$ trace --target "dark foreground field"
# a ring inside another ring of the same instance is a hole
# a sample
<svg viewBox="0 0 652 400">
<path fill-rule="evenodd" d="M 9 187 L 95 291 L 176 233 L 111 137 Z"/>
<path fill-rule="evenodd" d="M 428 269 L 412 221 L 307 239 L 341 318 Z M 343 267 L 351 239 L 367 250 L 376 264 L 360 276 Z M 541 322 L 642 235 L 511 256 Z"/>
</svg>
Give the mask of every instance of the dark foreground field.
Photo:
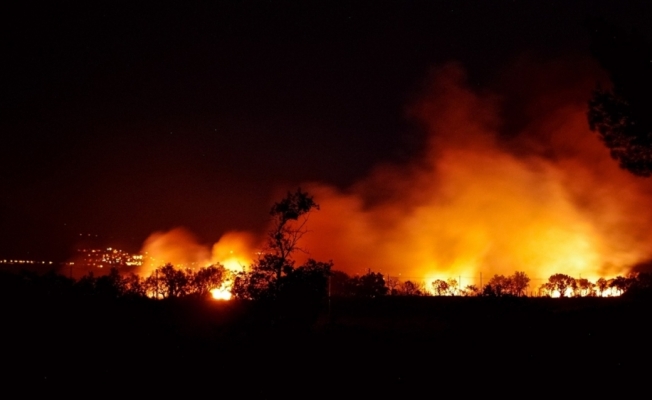
<svg viewBox="0 0 652 400">
<path fill-rule="evenodd" d="M 429 394 L 428 398 L 453 393 L 463 397 L 472 393 L 523 397 L 538 393 L 556 396 L 572 391 L 586 395 L 625 385 L 648 390 L 651 369 L 652 302 L 641 299 L 607 299 L 595 298 L 561 299 L 394 297 L 374 299 L 333 299 L 330 309 L 313 318 L 298 307 L 192 300 L 167 301 L 133 300 L 109 300 L 35 296 L 27 298 L 2 298 L 3 385 L 20 385 L 26 390 L 41 389 L 94 396 L 110 391 L 127 395 L 137 388 L 152 396 L 174 390 L 211 394 L 215 397 L 243 396 L 247 398 L 350 396 L 407 398 L 414 394 Z"/>
</svg>

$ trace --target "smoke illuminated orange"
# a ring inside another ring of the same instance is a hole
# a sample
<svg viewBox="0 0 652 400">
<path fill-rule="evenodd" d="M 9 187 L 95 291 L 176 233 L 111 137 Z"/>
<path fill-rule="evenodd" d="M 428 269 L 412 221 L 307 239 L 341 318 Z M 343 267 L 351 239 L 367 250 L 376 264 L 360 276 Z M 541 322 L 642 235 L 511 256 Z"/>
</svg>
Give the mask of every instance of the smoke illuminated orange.
<svg viewBox="0 0 652 400">
<path fill-rule="evenodd" d="M 196 269 L 218 264 L 233 272 L 240 272 L 254 260 L 254 236 L 245 232 L 227 232 L 213 245 L 211 251 L 207 246 L 200 244 L 192 234 L 183 228 L 176 228 L 167 232 L 157 232 L 151 235 L 144 243 L 141 253 L 145 255 L 143 264 L 137 272 L 143 276 L 149 275 L 157 268 L 169 262 L 178 268 Z M 212 297 L 217 300 L 230 300 L 232 281 L 227 281 L 220 287 L 211 290 Z"/>
<path fill-rule="evenodd" d="M 531 289 L 537 287 L 550 275 L 558 272 L 592 280 L 626 273 L 632 265 L 651 258 L 650 207 L 652 200 L 650 183 L 618 168 L 605 147 L 588 128 L 585 103 L 595 82 L 590 78 L 575 80 L 573 88 L 556 84 L 560 80 L 566 85 L 567 81 L 542 68 L 532 79 L 548 80 L 541 93 L 531 93 L 528 120 L 520 131 L 509 136 L 502 134 L 499 104 L 494 96 L 477 94 L 466 86 L 464 73 L 457 65 L 448 65 L 435 74 L 428 92 L 411 113 L 423 123 L 429 134 L 429 145 L 421 158 L 408 165 L 379 167 L 369 178 L 344 191 L 322 184 L 314 184 L 307 188 L 321 205 L 321 211 L 311 216 L 304 246 L 313 258 L 334 260 L 336 267 L 352 273 L 364 273 L 368 268 L 392 276 L 429 282 L 438 278 L 461 278 L 461 285 L 480 284 L 481 274 L 488 280 L 493 274 L 511 274 L 515 271 L 524 271 L 532 278 Z"/>
<path fill-rule="evenodd" d="M 171 263 L 179 268 L 200 268 L 215 264 L 220 264 L 232 271 L 242 271 L 244 267 L 250 265 L 255 256 L 255 240 L 253 235 L 245 232 L 226 232 L 212 247 L 212 251 L 208 246 L 200 244 L 192 234 L 183 228 L 176 228 L 166 232 L 157 232 L 151 235 L 144 243 L 141 253 L 145 255 L 142 268 L 138 272 L 142 275 L 148 275 L 155 269 L 167 263 Z"/>
<path fill-rule="evenodd" d="M 535 69 L 521 64 L 517 83 L 527 94 L 517 131 L 507 134 L 498 96 L 475 92 L 467 86 L 463 69 L 451 63 L 435 72 L 426 93 L 409 111 L 428 132 L 427 146 L 419 157 L 405 165 L 379 165 L 371 175 L 344 190 L 318 183 L 303 185 L 321 206 L 321 210 L 311 214 L 301 246 L 308 254 L 296 254 L 299 262 L 308 257 L 320 260 L 333 260 L 337 269 L 350 273 L 365 273 L 368 269 L 404 280 L 418 280 L 428 284 L 435 279 L 459 278 L 460 287 L 470 284 L 479 286 L 493 275 L 524 271 L 532 278 L 530 289 L 538 288 L 551 274 L 561 273 L 593 280 L 627 273 L 631 267 L 652 257 L 652 234 L 648 228 L 651 220 L 652 188 L 649 180 L 638 178 L 619 168 L 595 134 L 589 131 L 586 116 L 586 102 L 596 81 L 591 73 L 578 73 L 575 64 L 552 64 Z M 251 262 L 256 241 L 246 233 L 228 233 L 214 246 L 211 255 L 206 247 L 199 246 L 183 231 L 174 230 L 164 234 L 154 234 L 142 249 L 157 258 L 179 257 L 179 247 L 184 247 L 182 262 L 207 263 L 219 261 L 234 271 Z"/>
</svg>

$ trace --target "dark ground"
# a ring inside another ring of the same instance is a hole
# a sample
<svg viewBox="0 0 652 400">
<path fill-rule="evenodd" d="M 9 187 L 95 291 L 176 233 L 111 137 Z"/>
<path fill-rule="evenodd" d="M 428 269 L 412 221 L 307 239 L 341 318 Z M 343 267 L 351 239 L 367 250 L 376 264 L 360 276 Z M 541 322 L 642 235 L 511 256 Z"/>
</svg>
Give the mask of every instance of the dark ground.
<svg viewBox="0 0 652 400">
<path fill-rule="evenodd" d="M 26 390 L 42 389 L 93 396 L 108 391 L 127 394 L 138 388 L 151 396 L 177 389 L 220 397 L 242 396 L 249 398 L 349 396 L 405 398 L 417 393 L 439 398 L 442 393 L 519 396 L 534 394 L 602 393 L 608 389 L 647 389 L 650 372 L 650 350 L 652 302 L 644 299 L 614 299 L 592 298 L 562 299 L 395 297 L 372 299 L 332 299 L 331 310 L 313 318 L 302 311 L 248 303 L 195 300 L 164 301 L 103 299 L 39 295 L 1 299 L 4 386 L 18 384 Z"/>
</svg>

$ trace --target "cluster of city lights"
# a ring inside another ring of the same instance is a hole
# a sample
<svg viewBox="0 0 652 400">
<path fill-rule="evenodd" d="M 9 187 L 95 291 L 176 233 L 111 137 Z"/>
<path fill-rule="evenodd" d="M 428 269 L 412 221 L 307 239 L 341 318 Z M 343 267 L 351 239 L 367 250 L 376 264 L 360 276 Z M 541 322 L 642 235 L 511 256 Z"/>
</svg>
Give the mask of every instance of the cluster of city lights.
<svg viewBox="0 0 652 400">
<path fill-rule="evenodd" d="M 104 268 L 105 267 L 111 268 L 112 267 L 128 266 L 133 267 L 141 266 L 143 263 L 143 256 L 139 254 L 132 254 L 119 249 L 109 248 L 103 249 L 78 249 L 78 254 L 80 257 L 74 262 L 69 262 L 68 265 L 84 265 L 90 267 Z"/>
<path fill-rule="evenodd" d="M 12 265 L 19 264 L 42 265 L 50 265 L 54 263 L 51 261 L 39 261 L 29 260 L 7 259 L 2 259 L 4 260 L 0 260 L 0 264 L 8 264 Z"/>
</svg>

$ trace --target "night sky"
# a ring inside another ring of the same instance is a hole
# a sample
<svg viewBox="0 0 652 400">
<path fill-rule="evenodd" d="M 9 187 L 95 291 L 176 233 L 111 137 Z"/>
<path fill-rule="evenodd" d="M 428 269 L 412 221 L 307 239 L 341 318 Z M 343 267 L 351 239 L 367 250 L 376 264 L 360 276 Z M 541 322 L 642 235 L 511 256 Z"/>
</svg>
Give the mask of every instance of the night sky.
<svg viewBox="0 0 652 400">
<path fill-rule="evenodd" d="M 91 233 L 95 243 L 136 251 L 151 232 L 185 226 L 203 242 L 214 243 L 226 230 L 264 230 L 271 202 L 303 182 L 320 181 L 343 189 L 367 175 L 376 164 L 405 162 L 420 152 L 424 138 L 418 124 L 407 116 L 406 108 L 422 88 L 432 68 L 456 60 L 467 70 L 471 86 L 501 92 L 497 85 L 502 69 L 524 54 L 542 58 L 589 57 L 586 17 L 602 16 L 614 24 L 648 34 L 652 13 L 650 1 L 446 1 L 396 2 L 265 1 L 208 2 L 199 5 L 112 1 L 85 3 L 20 3 L 22 9 L 3 12 L 1 42 L 3 65 L 0 130 L 0 258 L 63 259 Z"/>
</svg>

